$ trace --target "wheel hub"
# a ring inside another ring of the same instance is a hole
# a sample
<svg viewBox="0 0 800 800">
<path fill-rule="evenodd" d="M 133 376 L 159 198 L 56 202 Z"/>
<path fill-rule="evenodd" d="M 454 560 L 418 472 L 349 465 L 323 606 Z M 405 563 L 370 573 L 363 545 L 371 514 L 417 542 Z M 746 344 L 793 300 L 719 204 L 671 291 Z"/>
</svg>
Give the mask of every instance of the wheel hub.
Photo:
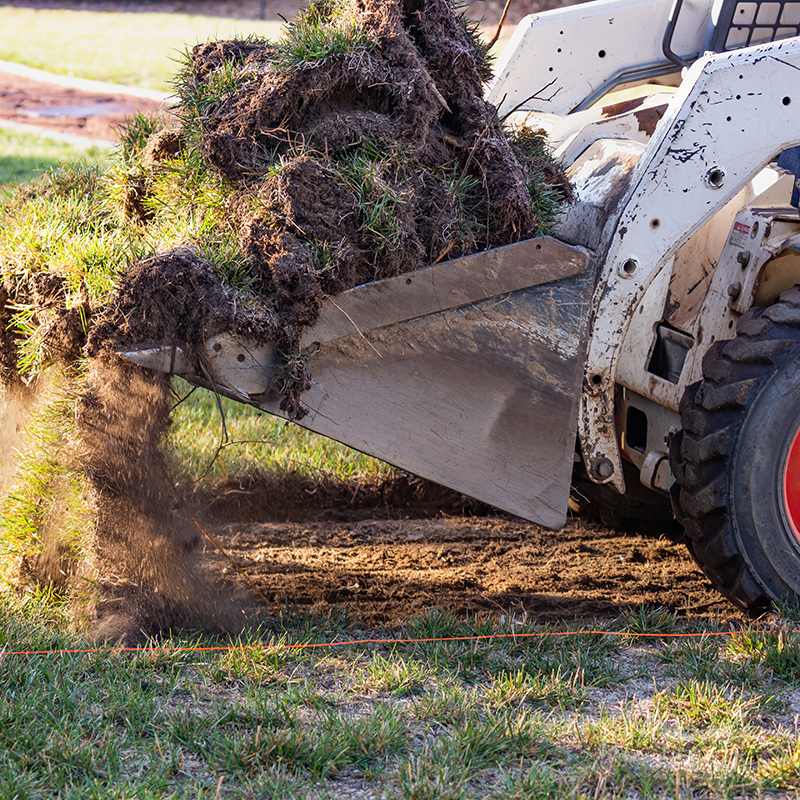
<svg viewBox="0 0 800 800">
<path fill-rule="evenodd" d="M 783 500 L 786 516 L 790 526 L 796 538 L 800 543 L 800 424 L 795 431 L 787 453 L 783 474 Z"/>
</svg>

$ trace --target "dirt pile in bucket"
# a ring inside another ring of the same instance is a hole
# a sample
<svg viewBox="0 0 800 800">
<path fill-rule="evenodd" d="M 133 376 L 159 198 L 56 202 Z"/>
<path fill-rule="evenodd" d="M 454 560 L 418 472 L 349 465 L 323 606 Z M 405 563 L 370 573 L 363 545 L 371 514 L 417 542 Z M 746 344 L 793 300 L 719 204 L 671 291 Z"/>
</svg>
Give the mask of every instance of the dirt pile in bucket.
<svg viewBox="0 0 800 800">
<path fill-rule="evenodd" d="M 30 441 L 17 473 L 19 479 L 3 502 L 2 540 L 21 571 L 36 581 L 58 584 L 75 594 L 91 585 L 102 634 L 226 620 L 227 612 L 197 574 L 195 555 L 198 532 L 176 498 L 163 454 L 163 437 L 169 422 L 169 378 L 122 363 L 118 351 L 156 344 L 179 346 L 199 379 L 207 375 L 206 341 L 223 330 L 275 346 L 283 410 L 290 419 L 303 418 L 302 393 L 310 382 L 309 355 L 299 350 L 301 332 L 316 321 L 323 298 L 357 285 L 549 231 L 570 191 L 540 132 L 524 128 L 508 134 L 482 92 L 490 68 L 484 46 L 446 0 L 322 0 L 300 14 L 277 44 L 255 39 L 199 44 L 189 52 L 178 78 L 177 126 L 139 115 L 124 128 L 118 163 L 104 172 L 70 167 L 20 191 L 0 208 L 0 264 L 2 268 L 0 371 L 6 387 L 52 386 L 29 425 Z"/>
<path fill-rule="evenodd" d="M 258 324 L 244 323 L 275 344 L 289 374 L 282 408 L 292 419 L 304 416 L 300 397 L 309 380 L 298 344 L 301 331 L 316 321 L 322 298 L 363 283 L 414 270 L 431 263 L 526 239 L 547 230 L 570 189 L 564 176 L 550 158 L 542 132 L 523 129 L 507 136 L 494 108 L 483 99 L 483 88 L 490 71 L 486 48 L 447 0 L 324 0 L 314 4 L 287 27 L 284 39 L 276 44 L 258 40 L 212 42 L 194 47 L 178 80 L 180 129 L 157 130 L 135 156 L 137 169 L 127 186 L 126 206 L 130 215 L 147 224 L 159 213 L 153 189 L 159 175 L 195 158 L 225 186 L 216 211 L 236 233 L 243 262 L 237 277 L 258 306 Z M 166 331 L 154 323 L 160 315 L 149 314 L 152 325 L 131 330 L 127 320 L 143 306 L 125 299 L 152 293 L 153 280 L 173 287 L 171 257 L 167 254 L 162 275 L 156 263 L 149 274 L 129 273 L 119 294 L 111 326 L 104 324 L 98 347 L 145 339 L 201 344 L 188 318 L 186 330 Z M 212 301 L 198 306 L 194 297 L 188 307 L 177 297 L 168 318 L 196 317 L 199 309 L 218 322 L 205 329 L 238 327 L 234 317 L 222 320 Z"/>
</svg>

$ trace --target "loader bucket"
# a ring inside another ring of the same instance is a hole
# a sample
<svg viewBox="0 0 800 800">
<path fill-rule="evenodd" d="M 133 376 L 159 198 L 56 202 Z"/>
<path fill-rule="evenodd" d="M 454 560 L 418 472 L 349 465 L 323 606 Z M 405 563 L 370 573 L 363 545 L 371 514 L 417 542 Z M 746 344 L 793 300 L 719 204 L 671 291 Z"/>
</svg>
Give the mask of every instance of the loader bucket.
<svg viewBox="0 0 800 800">
<path fill-rule="evenodd" d="M 299 424 L 404 469 L 552 529 L 560 528 L 565 522 L 572 468 L 593 276 L 587 251 L 544 237 L 462 258 L 356 288 L 326 300 L 320 320 L 304 337 L 314 386 L 302 396 L 308 414 Z M 262 409 L 281 416 L 278 399 L 258 402 Z"/>
</svg>

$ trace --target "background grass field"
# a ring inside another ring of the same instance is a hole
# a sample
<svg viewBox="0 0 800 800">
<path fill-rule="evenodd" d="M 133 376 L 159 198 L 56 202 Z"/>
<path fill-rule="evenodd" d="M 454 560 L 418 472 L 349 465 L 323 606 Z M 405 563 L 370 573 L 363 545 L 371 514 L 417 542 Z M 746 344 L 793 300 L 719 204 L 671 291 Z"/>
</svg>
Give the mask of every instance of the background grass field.
<svg viewBox="0 0 800 800">
<path fill-rule="evenodd" d="M 175 473 L 188 483 L 200 476 L 207 482 L 223 480 L 254 471 L 270 474 L 289 472 L 315 479 L 356 482 L 378 478 L 392 472 L 388 465 L 300 427 L 225 398 L 218 400 L 212 392 L 197 390 L 175 409 L 169 436 L 171 459 Z M 191 387 L 181 381 L 174 381 L 178 392 L 188 392 Z"/>
<path fill-rule="evenodd" d="M 7 130 L 0 127 L 0 186 L 10 186 L 29 182 L 36 179 L 42 170 L 56 169 L 62 162 L 82 160 L 92 163 L 103 164 L 107 162 L 107 154 L 93 147 L 78 151 L 71 145 L 57 141 L 51 138 L 30 133 Z"/>
<path fill-rule="evenodd" d="M 213 38 L 227 38 L 239 35 L 255 34 L 268 38 L 277 38 L 282 26 L 281 22 L 202 17 L 184 14 L 146 13 L 142 14 L 0 7 L 0 60 L 12 61 L 59 74 L 161 90 L 170 90 L 176 59 L 186 48 Z"/>
</svg>

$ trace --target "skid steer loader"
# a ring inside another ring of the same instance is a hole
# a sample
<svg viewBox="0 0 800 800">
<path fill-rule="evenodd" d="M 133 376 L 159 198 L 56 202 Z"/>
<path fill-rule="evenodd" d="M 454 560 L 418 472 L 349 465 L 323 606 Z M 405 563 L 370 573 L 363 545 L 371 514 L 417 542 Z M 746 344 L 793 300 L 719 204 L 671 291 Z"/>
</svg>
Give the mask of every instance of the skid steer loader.
<svg viewBox="0 0 800 800">
<path fill-rule="evenodd" d="M 508 120 L 544 128 L 575 186 L 575 199 L 562 218 L 557 239 L 544 237 L 450 261 L 353 289 L 325 301 L 320 321 L 303 338 L 315 384 L 303 397 L 308 414 L 300 424 L 407 470 L 555 530 L 565 524 L 571 484 L 582 481 L 622 503 L 635 489 L 671 498 L 694 557 L 719 591 L 742 608 L 757 613 L 776 601 L 800 600 L 800 287 L 800 226 L 795 185 L 800 131 L 800 0 L 756 0 L 599 0 L 524 18 L 499 61 L 488 95 Z M 207 360 L 217 391 L 280 416 L 272 348 L 221 333 L 207 342 Z M 131 348 L 127 357 L 208 387 L 208 375 L 193 374 L 180 347 Z"/>
</svg>

